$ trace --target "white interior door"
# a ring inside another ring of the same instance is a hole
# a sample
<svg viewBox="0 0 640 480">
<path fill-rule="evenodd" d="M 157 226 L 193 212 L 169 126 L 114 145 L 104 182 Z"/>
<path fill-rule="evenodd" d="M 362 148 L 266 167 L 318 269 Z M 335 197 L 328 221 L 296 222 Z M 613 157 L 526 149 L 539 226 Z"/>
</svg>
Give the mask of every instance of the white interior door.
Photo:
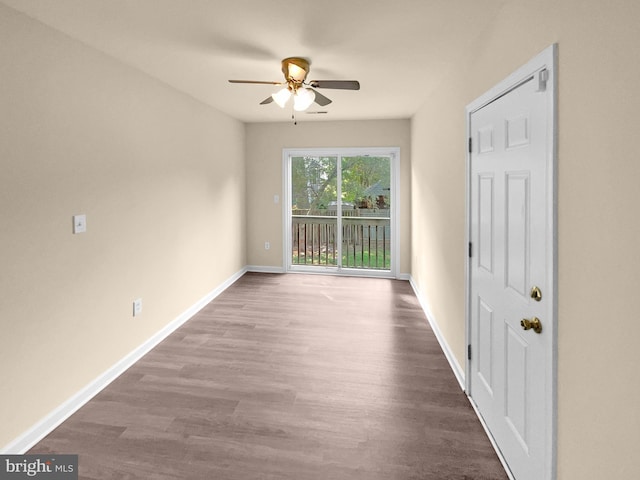
<svg viewBox="0 0 640 480">
<path fill-rule="evenodd" d="M 470 394 L 516 480 L 538 480 L 551 478 L 550 457 L 553 429 L 552 408 L 554 347 L 553 279 L 554 261 L 552 235 L 554 212 L 549 155 L 551 138 L 547 115 L 551 96 L 545 83 L 549 70 L 533 74 L 505 94 L 470 114 L 470 131 L 472 142 L 470 157 L 470 239 L 472 252 L 470 261 L 469 338 L 471 348 L 469 357 Z"/>
</svg>

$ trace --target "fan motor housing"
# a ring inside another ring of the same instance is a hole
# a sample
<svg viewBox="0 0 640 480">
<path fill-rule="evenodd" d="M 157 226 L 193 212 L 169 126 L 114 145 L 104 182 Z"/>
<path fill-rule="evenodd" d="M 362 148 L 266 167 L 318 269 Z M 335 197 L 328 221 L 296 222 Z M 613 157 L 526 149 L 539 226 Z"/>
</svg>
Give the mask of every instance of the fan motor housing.
<svg viewBox="0 0 640 480">
<path fill-rule="evenodd" d="M 302 57 L 289 57 L 282 60 L 282 71 L 287 81 L 291 81 L 298 84 L 303 83 L 309 71 L 310 62 Z"/>
</svg>

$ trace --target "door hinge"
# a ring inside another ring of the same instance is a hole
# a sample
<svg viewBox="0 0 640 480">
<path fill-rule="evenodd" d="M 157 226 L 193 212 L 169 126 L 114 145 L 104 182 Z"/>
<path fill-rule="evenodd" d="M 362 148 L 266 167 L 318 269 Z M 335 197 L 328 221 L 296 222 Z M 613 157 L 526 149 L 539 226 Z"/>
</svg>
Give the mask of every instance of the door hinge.
<svg viewBox="0 0 640 480">
<path fill-rule="evenodd" d="M 469 344 L 467 350 L 467 356 L 468 360 L 471 360 L 472 356 L 471 358 L 471 344 Z"/>
<path fill-rule="evenodd" d="M 472 256 L 473 251 L 472 250 L 472 244 L 473 243 L 469 242 L 468 247 L 468 255 L 470 259 Z"/>
<path fill-rule="evenodd" d="M 472 137 L 469 137 L 468 142 L 468 152 L 471 153 L 472 153 Z"/>
</svg>

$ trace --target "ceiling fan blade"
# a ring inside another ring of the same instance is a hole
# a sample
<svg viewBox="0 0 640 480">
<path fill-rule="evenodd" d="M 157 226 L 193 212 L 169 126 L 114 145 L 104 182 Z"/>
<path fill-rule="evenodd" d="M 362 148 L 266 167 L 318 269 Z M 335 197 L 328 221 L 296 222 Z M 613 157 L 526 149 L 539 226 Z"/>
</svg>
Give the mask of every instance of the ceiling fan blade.
<svg viewBox="0 0 640 480">
<path fill-rule="evenodd" d="M 360 82 L 353 80 L 314 80 L 309 83 L 309 85 L 315 88 L 341 89 L 348 90 L 360 90 Z"/>
<path fill-rule="evenodd" d="M 264 81 L 243 80 L 228 80 L 229 83 L 250 84 L 257 84 L 276 85 L 280 85 L 284 84 L 282 82 Z"/>
<path fill-rule="evenodd" d="M 321 94 L 315 90 L 313 90 L 313 91 L 315 95 L 315 103 L 316 103 L 321 106 L 325 106 L 333 102 L 332 101 L 332 100 Z"/>
<path fill-rule="evenodd" d="M 265 105 L 273 102 L 274 100 L 272 96 L 270 96 L 261 102 L 260 101 L 260 105 Z"/>
</svg>

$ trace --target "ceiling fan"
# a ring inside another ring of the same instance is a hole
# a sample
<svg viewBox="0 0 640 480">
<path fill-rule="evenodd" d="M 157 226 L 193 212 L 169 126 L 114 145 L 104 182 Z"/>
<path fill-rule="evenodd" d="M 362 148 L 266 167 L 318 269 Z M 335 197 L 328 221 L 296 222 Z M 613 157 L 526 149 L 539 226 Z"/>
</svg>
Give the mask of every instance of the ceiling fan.
<svg viewBox="0 0 640 480">
<path fill-rule="evenodd" d="M 305 81 L 309 71 L 310 62 L 304 58 L 296 57 L 290 57 L 282 60 L 282 71 L 285 78 L 285 82 L 242 80 L 229 80 L 230 83 L 263 84 L 283 86 L 281 90 L 268 97 L 259 104 L 264 105 L 274 102 L 283 108 L 292 96 L 294 102 L 293 107 L 295 111 L 304 111 L 314 102 L 321 106 L 325 106 L 331 103 L 330 99 L 315 90 L 320 88 L 351 90 L 360 90 L 360 82 L 353 80 L 317 80 Z"/>
</svg>

